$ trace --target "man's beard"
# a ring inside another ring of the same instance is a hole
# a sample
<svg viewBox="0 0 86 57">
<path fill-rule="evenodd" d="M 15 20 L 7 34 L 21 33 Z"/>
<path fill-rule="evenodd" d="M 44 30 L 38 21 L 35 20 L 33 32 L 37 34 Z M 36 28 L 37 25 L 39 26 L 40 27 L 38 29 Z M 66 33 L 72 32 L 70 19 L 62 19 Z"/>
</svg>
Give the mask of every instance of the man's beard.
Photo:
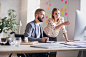
<svg viewBox="0 0 86 57">
<path fill-rule="evenodd" d="M 38 16 L 38 20 L 41 22 L 43 22 L 43 20 L 41 20 L 45 17 L 41 18 Z"/>
</svg>

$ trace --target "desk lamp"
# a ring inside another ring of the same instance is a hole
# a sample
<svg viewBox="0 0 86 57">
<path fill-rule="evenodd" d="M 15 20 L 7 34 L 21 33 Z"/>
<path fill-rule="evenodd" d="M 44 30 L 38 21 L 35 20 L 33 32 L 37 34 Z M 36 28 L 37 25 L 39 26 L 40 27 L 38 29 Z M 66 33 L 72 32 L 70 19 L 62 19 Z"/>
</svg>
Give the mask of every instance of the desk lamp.
<svg viewBox="0 0 86 57">
<path fill-rule="evenodd" d="M 19 23 L 19 35 L 20 33 L 21 27 L 22 25 L 21 20 Z"/>
</svg>

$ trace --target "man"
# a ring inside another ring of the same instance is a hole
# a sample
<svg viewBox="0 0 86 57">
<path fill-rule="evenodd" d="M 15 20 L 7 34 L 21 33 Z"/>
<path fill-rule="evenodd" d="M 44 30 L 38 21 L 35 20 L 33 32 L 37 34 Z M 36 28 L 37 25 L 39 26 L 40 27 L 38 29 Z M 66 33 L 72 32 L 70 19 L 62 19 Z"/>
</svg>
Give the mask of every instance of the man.
<svg viewBox="0 0 86 57">
<path fill-rule="evenodd" d="M 47 38 L 48 41 L 48 37 L 43 37 L 43 32 L 42 28 L 40 24 L 41 21 L 42 23 L 44 18 L 45 12 L 43 9 L 37 9 L 35 12 L 35 20 L 31 22 L 28 23 L 25 30 L 24 37 L 28 37 L 29 42 L 30 41 L 34 41 L 45 42 Z M 41 57 L 39 56 L 43 57 L 41 56 L 46 57 L 47 57 L 47 54 L 45 53 L 36 53 L 35 56 L 38 55 L 37 57 Z M 33 55 L 32 54 L 32 56 L 33 56 Z"/>
<path fill-rule="evenodd" d="M 35 20 L 27 24 L 25 31 L 25 32 L 24 36 L 29 38 L 27 39 L 30 41 L 34 41 L 45 42 L 46 39 L 48 39 L 48 37 L 43 37 L 43 32 L 42 28 L 40 24 L 40 22 L 43 22 L 44 17 L 45 13 L 43 9 L 37 9 L 35 12 Z"/>
</svg>

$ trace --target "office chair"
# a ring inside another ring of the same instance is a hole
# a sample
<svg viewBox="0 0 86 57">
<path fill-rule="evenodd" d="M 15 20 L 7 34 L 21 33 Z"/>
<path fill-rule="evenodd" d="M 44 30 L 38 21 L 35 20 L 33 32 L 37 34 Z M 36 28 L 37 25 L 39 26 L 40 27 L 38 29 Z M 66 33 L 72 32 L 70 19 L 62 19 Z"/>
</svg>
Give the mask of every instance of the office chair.
<svg viewBox="0 0 86 57">
<path fill-rule="evenodd" d="M 23 42 L 24 40 L 24 34 L 16 34 L 15 32 L 11 32 L 10 34 L 14 34 L 15 37 L 21 37 Z"/>
<path fill-rule="evenodd" d="M 24 34 L 15 34 L 15 37 L 21 37 L 22 41 L 24 41 Z"/>
</svg>

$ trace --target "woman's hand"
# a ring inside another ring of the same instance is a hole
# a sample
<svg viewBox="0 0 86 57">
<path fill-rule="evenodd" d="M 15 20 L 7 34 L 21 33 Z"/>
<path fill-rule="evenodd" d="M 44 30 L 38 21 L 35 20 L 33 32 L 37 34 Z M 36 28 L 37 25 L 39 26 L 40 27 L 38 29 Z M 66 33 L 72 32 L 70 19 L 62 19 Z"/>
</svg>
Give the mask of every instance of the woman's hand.
<svg viewBox="0 0 86 57">
<path fill-rule="evenodd" d="M 75 42 L 72 40 L 65 40 L 68 42 Z"/>
<path fill-rule="evenodd" d="M 71 23 L 68 21 L 66 22 L 64 22 L 63 25 L 69 25 Z"/>
</svg>

